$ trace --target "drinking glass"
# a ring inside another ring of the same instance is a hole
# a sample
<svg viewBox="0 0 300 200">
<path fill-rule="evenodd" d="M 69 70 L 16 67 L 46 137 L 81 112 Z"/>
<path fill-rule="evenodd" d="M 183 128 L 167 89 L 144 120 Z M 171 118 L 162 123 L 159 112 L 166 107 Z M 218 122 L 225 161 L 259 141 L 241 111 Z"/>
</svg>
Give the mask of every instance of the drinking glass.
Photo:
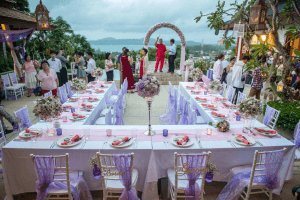
<svg viewBox="0 0 300 200">
<path fill-rule="evenodd" d="M 63 116 L 63 118 L 62 116 L 63 122 L 67 122 L 67 116 Z"/>
<path fill-rule="evenodd" d="M 37 140 L 37 134 L 35 134 L 31 136 L 31 142 L 34 142 L 34 144 Z"/>
<path fill-rule="evenodd" d="M 200 129 L 195 129 L 195 135 L 196 141 L 200 142 L 202 130 Z"/>
<path fill-rule="evenodd" d="M 166 137 L 168 136 L 168 129 L 163 129 L 163 136 Z"/>
<path fill-rule="evenodd" d="M 246 117 L 244 117 L 243 129 L 243 133 L 247 133 L 245 134 L 249 133 L 250 129 L 250 126 L 249 128 L 250 124 L 249 122 L 250 122 L 248 118 Z"/>
<path fill-rule="evenodd" d="M 135 146 L 134 148 L 136 148 L 138 140 L 137 139 L 137 135 L 138 129 L 134 128 L 132 128 L 131 131 L 132 139 L 133 137 Z"/>
<path fill-rule="evenodd" d="M 107 129 L 106 132 L 107 136 L 110 137 L 112 136 L 112 129 Z"/>
<path fill-rule="evenodd" d="M 86 128 L 88 129 L 84 129 L 84 132 L 85 140 L 89 140 L 90 136 L 90 128 Z"/>
</svg>

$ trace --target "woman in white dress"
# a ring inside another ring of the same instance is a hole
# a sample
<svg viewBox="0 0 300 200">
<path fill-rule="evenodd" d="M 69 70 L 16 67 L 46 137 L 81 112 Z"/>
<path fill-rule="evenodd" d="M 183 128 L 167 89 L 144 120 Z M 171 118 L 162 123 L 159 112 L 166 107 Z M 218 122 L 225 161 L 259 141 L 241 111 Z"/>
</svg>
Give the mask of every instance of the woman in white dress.
<svg viewBox="0 0 300 200">
<path fill-rule="evenodd" d="M 32 61 L 29 55 L 25 54 L 25 58 L 24 56 L 25 61 L 22 66 L 21 71 L 26 70 L 25 73 L 25 82 L 27 90 L 27 97 L 30 97 L 31 95 L 31 89 L 35 89 L 37 86 L 37 81 L 35 77 L 36 73 L 37 75 L 36 68 L 40 68 L 40 66 L 38 62 L 36 60 Z"/>
<path fill-rule="evenodd" d="M 236 58 L 235 57 L 231 57 L 230 59 L 230 63 L 227 65 L 226 70 L 227 75 L 226 78 L 227 88 L 232 87 L 232 83 L 233 69 L 234 64 L 236 60 Z"/>
</svg>

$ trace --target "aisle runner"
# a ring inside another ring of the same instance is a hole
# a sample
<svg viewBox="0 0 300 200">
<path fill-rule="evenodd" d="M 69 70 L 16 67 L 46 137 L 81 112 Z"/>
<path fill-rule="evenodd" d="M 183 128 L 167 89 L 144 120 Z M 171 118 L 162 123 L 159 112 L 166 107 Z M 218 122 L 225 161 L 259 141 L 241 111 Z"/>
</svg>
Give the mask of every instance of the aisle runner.
<svg viewBox="0 0 300 200">
<path fill-rule="evenodd" d="M 113 130 L 112 133 L 113 136 L 110 137 L 106 136 L 106 129 L 99 129 L 101 130 L 93 129 L 80 129 L 82 130 L 74 129 L 63 129 L 63 133 L 62 136 L 49 136 L 46 134 L 46 130 L 43 130 L 44 136 L 42 137 L 38 137 L 37 141 L 56 141 L 61 138 L 71 135 L 77 135 L 82 136 L 89 131 L 90 131 L 89 141 L 107 141 L 111 140 L 115 136 L 126 136 L 131 137 L 131 130 Z M 161 130 L 156 130 L 156 135 L 151 137 L 144 135 L 145 130 L 138 130 L 137 140 L 141 141 L 145 141 L 160 142 L 169 141 L 172 137 L 177 135 L 182 136 L 186 135 L 195 140 L 195 129 L 186 130 L 169 130 L 168 137 L 164 137 Z M 201 141 L 214 141 L 231 140 L 234 134 L 240 134 L 247 135 L 242 133 L 242 128 L 229 129 L 231 130 L 228 132 L 220 132 L 216 129 L 212 129 L 212 135 L 206 135 L 206 129 L 201 129 Z M 258 134 L 257 133 L 255 137 L 253 134 L 248 134 L 255 139 L 273 139 L 269 137 Z M 281 138 L 283 136 L 278 135 L 272 138 Z"/>
</svg>

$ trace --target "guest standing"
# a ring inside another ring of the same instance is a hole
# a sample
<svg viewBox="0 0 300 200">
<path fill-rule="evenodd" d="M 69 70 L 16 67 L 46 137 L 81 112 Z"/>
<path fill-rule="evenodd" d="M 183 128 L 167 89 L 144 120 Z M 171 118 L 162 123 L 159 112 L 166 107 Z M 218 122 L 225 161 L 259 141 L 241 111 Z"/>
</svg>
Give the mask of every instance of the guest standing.
<svg viewBox="0 0 300 200">
<path fill-rule="evenodd" d="M 123 47 L 122 50 L 122 52 L 118 57 L 117 61 L 118 69 L 120 73 L 120 86 L 121 88 L 121 84 L 124 82 L 121 81 L 123 76 L 122 77 L 121 66 L 120 62 L 122 55 L 123 57 L 124 52 L 126 48 L 127 47 Z"/>
<path fill-rule="evenodd" d="M 237 58 L 234 57 L 230 58 L 230 63 L 227 65 L 226 70 L 227 75 L 226 80 L 227 85 L 228 89 L 230 87 L 232 87 L 232 81 L 233 67 L 236 60 L 236 59 Z"/>
<path fill-rule="evenodd" d="M 115 64 L 112 62 L 111 57 L 111 53 L 106 53 L 105 62 L 105 68 L 107 79 L 107 81 L 113 81 L 114 72 L 113 74 L 113 72 Z"/>
<path fill-rule="evenodd" d="M 253 73 L 253 75 L 251 74 L 252 75 L 253 79 L 252 86 L 251 84 L 251 89 L 248 96 L 250 97 L 254 97 L 254 95 L 256 99 L 260 100 L 261 89 L 263 88 L 263 82 L 262 71 L 262 67 L 264 64 L 265 63 L 261 63 L 261 66 L 255 69 Z"/>
<path fill-rule="evenodd" d="M 41 87 L 43 95 L 48 92 L 51 91 L 54 96 L 57 96 L 57 88 L 59 87 L 59 83 L 58 79 L 57 74 L 53 69 L 49 68 L 49 64 L 47 60 L 43 60 L 41 64 L 42 65 L 42 69 L 37 76 L 35 74 L 37 81 L 41 83 Z"/>
<path fill-rule="evenodd" d="M 176 58 L 176 47 L 175 43 L 174 45 L 175 41 L 176 40 L 172 39 L 170 41 L 171 46 L 169 50 L 166 51 L 169 53 L 169 68 L 168 73 L 174 74 L 172 73 L 174 73 L 174 69 L 175 67 L 174 62 Z"/>
<path fill-rule="evenodd" d="M 243 69 L 245 64 L 249 61 L 249 57 L 248 56 L 244 56 L 242 59 L 242 61 L 238 61 L 233 67 L 232 84 L 234 89 L 235 88 L 236 90 L 234 96 L 234 98 L 233 103 L 236 104 L 238 93 L 240 91 L 242 93 L 244 89 L 245 80 L 245 76 L 242 74 L 244 73 Z"/>
<path fill-rule="evenodd" d="M 85 69 L 84 68 L 84 64 L 85 60 L 83 56 L 84 56 L 84 53 L 82 51 L 78 51 L 80 52 L 77 52 L 77 56 L 75 56 L 75 61 L 77 65 L 78 63 L 77 76 L 76 74 L 77 78 L 85 80 L 87 83 L 87 78 Z M 77 57 L 78 55 L 78 59 Z"/>
<path fill-rule="evenodd" d="M 29 55 L 26 54 L 25 57 L 25 61 L 23 65 L 22 66 L 21 71 L 26 70 L 25 73 L 25 82 L 27 90 L 27 97 L 30 97 L 31 95 L 31 89 L 35 89 L 37 86 L 37 82 L 35 78 L 35 76 L 37 73 L 35 67 L 38 68 L 40 67 L 39 63 L 36 60 L 32 61 Z"/>
<path fill-rule="evenodd" d="M 224 59 L 222 62 L 223 72 L 221 78 L 220 82 L 221 81 L 222 84 L 223 82 L 227 83 L 226 79 L 227 75 L 227 70 L 226 72 L 227 65 L 230 63 L 228 61 Z"/>
<path fill-rule="evenodd" d="M 126 48 L 124 51 L 124 55 L 121 57 L 120 62 L 120 67 L 122 74 L 122 81 L 123 83 L 126 77 L 128 82 L 128 86 L 127 90 L 132 92 L 133 94 L 133 91 L 135 88 L 133 76 L 131 66 L 133 62 L 133 60 L 129 55 L 129 50 Z"/>
<path fill-rule="evenodd" d="M 49 67 L 55 71 L 57 76 L 58 82 L 59 80 L 59 84 L 60 86 L 62 81 L 61 80 L 60 70 L 62 69 L 62 65 L 60 60 L 56 58 L 56 52 L 52 50 L 51 49 L 50 54 L 51 58 L 48 61 L 49 65 L 50 65 Z"/>
<path fill-rule="evenodd" d="M 158 37 L 157 38 L 157 39 L 155 43 L 155 47 L 157 48 L 156 58 L 155 71 L 153 72 L 157 72 L 159 63 L 160 63 L 160 72 L 164 72 L 162 70 L 164 64 L 165 54 L 166 50 L 166 46 L 163 44 L 163 40 Z M 157 44 L 157 43 L 159 39 L 159 44 Z"/>
<path fill-rule="evenodd" d="M 96 68 L 96 63 L 92 56 L 93 56 L 92 52 L 86 52 L 86 56 L 88 60 L 87 69 L 85 70 L 88 75 L 87 77 L 88 79 L 88 83 L 95 80 L 95 77 L 91 77 L 93 76 L 91 75 L 93 70 Z"/>
<path fill-rule="evenodd" d="M 68 83 L 68 76 L 66 64 L 67 63 L 69 62 L 69 56 L 67 56 L 67 60 L 64 56 L 64 51 L 65 50 L 62 49 L 58 50 L 58 53 L 56 57 L 58 59 L 61 61 L 62 69 L 61 67 L 60 73 L 61 79 L 60 86 L 64 85 L 67 81 Z"/>
<path fill-rule="evenodd" d="M 147 56 L 148 50 L 144 48 L 143 47 L 142 53 L 143 57 L 141 61 L 140 68 L 140 78 L 147 78 L 148 68 L 149 64 L 148 55 Z"/>
<path fill-rule="evenodd" d="M 224 53 L 223 55 L 222 53 L 218 55 L 218 60 L 214 63 L 213 72 L 213 80 L 219 80 L 220 82 L 223 71 L 222 61 L 224 60 Z"/>
</svg>

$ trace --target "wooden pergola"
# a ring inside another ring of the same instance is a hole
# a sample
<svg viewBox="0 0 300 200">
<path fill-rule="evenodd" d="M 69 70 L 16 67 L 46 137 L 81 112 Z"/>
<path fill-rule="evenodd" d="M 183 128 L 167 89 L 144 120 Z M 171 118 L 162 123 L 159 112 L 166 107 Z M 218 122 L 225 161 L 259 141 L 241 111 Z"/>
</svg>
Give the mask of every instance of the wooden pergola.
<svg viewBox="0 0 300 200">
<path fill-rule="evenodd" d="M 33 28 L 37 29 L 37 22 L 35 17 L 29 14 L 13 8 L 13 6 L 16 2 L 12 0 L 1 0 L 0 3 L 0 19 L 1 29 L 4 30 L 20 30 Z M 8 42 L 7 44 L 11 49 L 11 54 L 14 61 L 14 69 L 16 73 L 20 76 L 21 60 L 20 56 L 15 52 L 13 43 Z M 57 27 L 56 26 L 55 24 L 50 23 L 50 29 L 53 30 Z"/>
</svg>

